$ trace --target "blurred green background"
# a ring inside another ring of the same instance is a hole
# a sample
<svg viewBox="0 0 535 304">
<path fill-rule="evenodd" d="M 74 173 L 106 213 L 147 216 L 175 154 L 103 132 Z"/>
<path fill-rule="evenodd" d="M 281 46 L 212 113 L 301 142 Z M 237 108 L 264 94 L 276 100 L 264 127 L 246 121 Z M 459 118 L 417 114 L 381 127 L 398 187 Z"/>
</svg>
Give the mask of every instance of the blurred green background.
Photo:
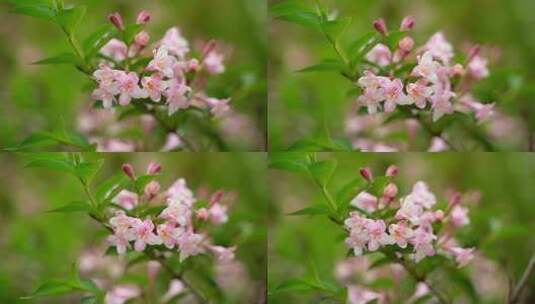
<svg viewBox="0 0 535 304">
<path fill-rule="evenodd" d="M 193 1 L 189 0 L 67 0 L 66 4 L 87 5 L 87 13 L 78 30 L 79 37 L 85 38 L 99 25 L 106 23 L 108 14 L 116 11 L 132 22 L 140 10 L 146 9 L 153 15 L 148 27 L 152 42 L 158 40 L 169 27 L 178 26 L 192 45 L 211 39 L 218 39 L 232 51 L 225 62 L 227 72 L 211 79 L 208 93 L 218 97 L 231 97 L 234 110 L 249 117 L 260 138 L 244 149 L 259 150 L 265 146 L 266 122 L 266 74 L 267 48 L 266 25 L 266 4 L 264 0 L 230 0 L 226 1 L 212 0 Z M 70 49 L 64 35 L 54 24 L 35 18 L 7 13 L 9 5 L 2 0 L 0 4 L 0 71 L 0 140 L 0 147 L 13 147 L 30 133 L 40 130 L 53 131 L 62 129 L 62 119 L 67 129 L 76 129 L 76 117 L 80 109 L 91 104 L 89 86 L 90 82 L 85 75 L 68 65 L 35 66 L 30 63 L 52 56 Z"/>
<path fill-rule="evenodd" d="M 415 16 L 414 38 L 417 46 L 425 43 L 431 34 L 441 30 L 458 51 L 468 43 L 478 43 L 497 48 L 501 54 L 499 60 L 489 65 L 491 76 L 479 84 L 475 91 L 481 100 L 495 102 L 499 110 L 517 119 L 521 125 L 510 137 L 522 136 L 520 142 L 503 143 L 503 149 L 514 151 L 528 151 L 528 137 L 523 135 L 528 129 L 532 134 L 535 129 L 535 72 L 532 68 L 535 64 L 535 20 L 532 13 L 535 9 L 535 2 L 530 0 L 457 0 L 443 1 L 409 0 L 392 1 L 388 0 L 321 0 L 333 16 L 352 17 L 352 22 L 345 32 L 342 43 L 347 45 L 372 29 L 371 21 L 384 16 L 389 29 L 397 29 L 404 15 Z M 276 20 L 270 17 L 269 40 L 269 145 L 271 150 L 278 151 L 285 149 L 300 138 L 317 139 L 324 133 L 324 123 L 329 129 L 334 138 L 344 137 L 344 122 L 347 115 L 354 107 L 354 97 L 348 97 L 347 92 L 353 87 L 348 81 L 334 72 L 298 73 L 294 71 L 320 62 L 326 58 L 335 58 L 336 54 L 319 31 L 292 23 Z M 314 8 L 314 1 L 296 0 L 310 8 Z M 271 6 L 280 0 L 269 0 Z"/>
<path fill-rule="evenodd" d="M 535 182 L 535 156 L 527 153 L 473 153 L 467 154 L 445 153 L 439 154 L 407 153 L 402 154 L 336 153 L 319 153 L 317 159 L 335 159 L 339 162 L 328 190 L 334 193 L 353 178 L 358 177 L 358 169 L 368 165 L 376 176 L 383 175 L 386 168 L 392 164 L 399 166 L 399 175 L 393 180 L 399 187 L 399 195 L 406 195 L 414 183 L 420 180 L 427 182 L 439 201 L 446 199 L 445 192 L 453 189 L 465 193 L 478 190 L 482 198 L 477 206 L 469 205 L 471 224 L 459 231 L 456 237 L 464 245 L 475 246 L 483 255 L 499 265 L 500 271 L 476 271 L 473 265 L 465 269 L 470 275 L 480 279 L 489 278 L 499 286 L 495 291 L 503 295 L 507 290 L 507 273 L 517 282 L 535 249 L 535 193 L 533 189 Z M 324 216 L 288 216 L 287 214 L 324 201 L 320 190 L 309 177 L 270 168 L 268 183 L 272 196 L 269 210 L 268 277 L 268 290 L 273 291 L 281 283 L 290 278 L 313 278 L 316 271 L 324 282 L 334 282 L 335 265 L 344 259 L 348 251 L 343 242 L 345 235 L 339 227 Z M 313 292 L 281 292 L 271 294 L 269 303 L 316 303 L 322 298 Z M 535 296 L 535 276 L 528 285 L 527 303 L 533 303 Z M 489 294 L 480 291 L 481 303 L 505 303 L 503 298 L 488 299 Z M 437 287 L 443 289 L 448 279 L 443 277 Z M 292 159 L 306 157 L 303 153 L 293 154 Z M 274 152 L 270 157 L 278 157 Z"/>
<path fill-rule="evenodd" d="M 43 281 L 55 278 L 65 278 L 69 275 L 71 266 L 85 250 L 103 242 L 103 238 L 106 234 L 95 222 L 83 213 L 55 214 L 44 211 L 84 198 L 83 189 L 74 177 L 40 168 L 24 168 L 28 155 L 2 153 L 0 157 L 1 172 L 0 177 L 0 303 L 79 303 L 79 297 L 47 298 L 18 301 L 19 297 L 29 294 Z M 144 171 L 150 161 L 160 162 L 163 169 L 159 180 L 164 190 L 177 179 L 184 176 L 193 192 L 203 188 L 212 192 L 221 189 L 235 193 L 237 198 L 229 208 L 229 221 L 214 232 L 214 243 L 225 244 L 238 243 L 236 259 L 244 264 L 249 281 L 247 295 L 257 299 L 264 297 L 266 280 L 266 236 L 267 192 L 265 179 L 266 173 L 266 155 L 262 153 L 171 153 L 159 154 L 147 153 L 125 154 L 116 153 L 112 154 L 82 154 L 88 160 L 103 158 L 105 163 L 95 182 L 114 175 L 120 171 L 121 163 L 131 162 L 137 171 Z M 230 303 L 246 303 L 253 300 L 241 294 Z M 146 275 L 139 275 L 140 282 L 146 281 Z"/>
</svg>

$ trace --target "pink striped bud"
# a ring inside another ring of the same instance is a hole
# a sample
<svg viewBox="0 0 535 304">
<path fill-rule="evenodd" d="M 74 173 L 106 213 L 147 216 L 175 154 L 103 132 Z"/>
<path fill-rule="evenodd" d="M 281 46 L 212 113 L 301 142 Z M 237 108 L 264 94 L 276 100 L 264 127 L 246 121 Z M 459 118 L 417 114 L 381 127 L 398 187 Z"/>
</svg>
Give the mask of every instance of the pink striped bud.
<svg viewBox="0 0 535 304">
<path fill-rule="evenodd" d="M 204 58 L 216 48 L 218 44 L 217 41 L 213 40 L 209 40 L 203 48 L 202 53 L 202 58 Z"/>
<path fill-rule="evenodd" d="M 408 31 L 412 29 L 414 25 L 414 18 L 411 16 L 406 16 L 402 21 L 400 27 L 400 31 Z"/>
<path fill-rule="evenodd" d="M 132 179 L 136 179 L 136 173 L 134 171 L 134 166 L 133 168 L 131 164 L 123 164 L 121 167 L 122 171 L 123 169 L 124 174 Z"/>
<path fill-rule="evenodd" d="M 360 174 L 366 181 L 371 182 L 373 179 L 373 175 L 370 169 L 371 168 L 365 167 L 364 168 L 360 168 L 359 171 Z"/>
<path fill-rule="evenodd" d="M 118 12 L 114 12 L 116 13 L 113 13 L 108 16 L 108 19 L 118 30 L 123 31 L 124 29 L 124 25 L 122 17 Z"/>
<path fill-rule="evenodd" d="M 210 199 L 209 204 L 210 206 L 215 204 L 221 201 L 222 197 L 223 197 L 224 193 L 222 190 L 218 190 L 213 194 L 212 195 Z"/>
<path fill-rule="evenodd" d="M 145 186 L 144 191 L 145 196 L 150 200 L 151 199 L 156 196 L 160 189 L 160 184 L 156 181 L 151 181 Z"/>
<path fill-rule="evenodd" d="M 384 189 L 383 192 L 383 196 L 387 198 L 392 199 L 397 195 L 398 191 L 398 190 L 397 186 L 393 183 L 389 183 Z"/>
<path fill-rule="evenodd" d="M 434 215 L 436 219 L 436 220 L 441 221 L 444 219 L 444 212 L 441 210 L 437 210 Z"/>
<path fill-rule="evenodd" d="M 136 45 L 140 46 L 138 47 L 143 47 L 147 45 L 150 39 L 150 38 L 149 34 L 145 31 L 141 31 L 136 35 L 134 40 Z"/>
<path fill-rule="evenodd" d="M 386 175 L 388 177 L 393 177 L 397 175 L 398 171 L 398 167 L 394 165 L 390 165 L 386 170 L 385 176 Z"/>
<path fill-rule="evenodd" d="M 471 62 L 474 57 L 478 56 L 481 50 L 481 46 L 476 44 L 477 45 L 472 46 L 468 52 L 468 55 L 467 62 Z"/>
<path fill-rule="evenodd" d="M 153 175 L 159 173 L 161 170 L 161 165 L 155 162 L 150 162 L 147 168 L 147 174 L 149 175 Z"/>
<path fill-rule="evenodd" d="M 387 34 L 387 29 L 386 24 L 384 20 L 384 19 L 381 18 L 376 20 L 373 23 L 374 28 L 380 33 L 384 36 Z"/>
<path fill-rule="evenodd" d="M 449 207 L 450 209 L 456 205 L 458 205 L 460 202 L 461 198 L 461 194 L 458 192 L 456 192 L 450 197 L 448 205 L 448 209 Z"/>
<path fill-rule="evenodd" d="M 407 36 L 400 40 L 398 44 L 399 49 L 407 53 L 411 51 L 414 46 L 414 41 L 411 37 Z"/>
<path fill-rule="evenodd" d="M 142 11 L 138 13 L 136 21 L 137 24 L 145 24 L 149 22 L 151 18 L 151 16 L 149 12 L 145 10 L 142 10 Z"/>
</svg>

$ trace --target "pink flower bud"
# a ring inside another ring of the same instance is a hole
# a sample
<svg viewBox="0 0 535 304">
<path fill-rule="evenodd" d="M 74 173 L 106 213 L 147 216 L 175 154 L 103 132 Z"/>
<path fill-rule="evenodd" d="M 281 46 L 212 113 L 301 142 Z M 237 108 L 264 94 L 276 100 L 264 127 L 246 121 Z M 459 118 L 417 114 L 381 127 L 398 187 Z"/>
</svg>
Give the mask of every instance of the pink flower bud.
<svg viewBox="0 0 535 304">
<path fill-rule="evenodd" d="M 151 16 L 149 12 L 145 10 L 142 10 L 138 15 L 136 21 L 137 24 L 145 24 L 149 22 L 151 18 Z"/>
<path fill-rule="evenodd" d="M 366 181 L 371 182 L 373 179 L 373 175 L 370 169 L 371 168 L 365 167 L 364 168 L 360 168 L 359 171 L 360 174 Z"/>
<path fill-rule="evenodd" d="M 221 198 L 223 197 L 224 193 L 222 190 L 219 190 L 213 194 L 212 195 L 209 202 L 209 205 L 212 205 L 217 203 L 220 202 Z"/>
<path fill-rule="evenodd" d="M 209 40 L 203 48 L 202 53 L 202 58 L 204 58 L 216 48 L 218 44 L 217 41 L 213 40 Z"/>
<path fill-rule="evenodd" d="M 135 173 L 134 169 L 132 165 L 127 163 L 122 165 L 122 170 L 129 178 L 134 179 L 135 179 Z"/>
<path fill-rule="evenodd" d="M 381 18 L 376 20 L 373 23 L 374 28 L 381 34 L 383 35 L 383 36 L 387 34 L 387 28 L 384 19 Z"/>
<path fill-rule="evenodd" d="M 458 192 L 456 192 L 450 197 L 449 202 L 449 208 L 451 208 L 459 204 L 461 199 L 461 194 Z"/>
<path fill-rule="evenodd" d="M 147 45 L 150 39 L 150 38 L 149 34 L 145 31 L 141 31 L 136 35 L 134 40 L 136 45 L 140 46 L 138 47 L 143 47 Z"/>
<path fill-rule="evenodd" d="M 451 69 L 451 74 L 454 76 L 461 76 L 465 74 L 465 70 L 463 66 L 460 64 L 455 64 Z"/>
<path fill-rule="evenodd" d="M 210 214 L 209 213 L 208 209 L 204 208 L 200 208 L 196 213 L 197 219 L 202 220 L 206 220 L 208 219 Z"/>
<path fill-rule="evenodd" d="M 386 171 L 385 175 L 388 177 L 394 177 L 398 172 L 398 167 L 394 165 L 390 165 L 386 170 Z"/>
<path fill-rule="evenodd" d="M 147 174 L 149 175 L 153 175 L 159 173 L 161 170 L 161 165 L 155 162 L 150 162 L 147 168 Z"/>
<path fill-rule="evenodd" d="M 437 210 L 434 215 L 435 215 L 436 220 L 441 221 L 444 219 L 444 212 L 441 210 Z"/>
<path fill-rule="evenodd" d="M 407 53 L 411 51 L 414 45 L 414 41 L 411 37 L 407 36 L 400 40 L 399 44 L 398 45 L 399 49 L 400 49 Z"/>
<path fill-rule="evenodd" d="M 199 70 L 201 66 L 198 60 L 194 58 L 195 59 L 191 59 L 188 63 L 188 67 L 187 67 L 189 72 L 195 72 Z"/>
<path fill-rule="evenodd" d="M 147 198 L 151 199 L 155 196 L 156 196 L 160 189 L 160 184 L 156 181 L 151 181 L 146 185 L 144 189 L 144 193 Z"/>
<path fill-rule="evenodd" d="M 402 21 L 400 27 L 400 31 L 408 31 L 412 29 L 414 25 L 414 18 L 411 16 L 406 16 Z"/>
<path fill-rule="evenodd" d="M 122 17 L 118 12 L 114 12 L 116 13 L 113 13 L 108 16 L 108 20 L 118 29 L 121 31 L 125 30 L 124 29 L 124 26 Z"/>
<path fill-rule="evenodd" d="M 398 190 L 397 186 L 393 183 L 389 183 L 384 189 L 383 194 L 384 197 L 389 198 L 393 198 L 397 195 L 398 191 Z"/>
<path fill-rule="evenodd" d="M 481 50 L 481 46 L 479 45 L 473 45 L 468 52 L 468 55 L 467 62 L 471 62 L 474 57 L 475 57 L 479 54 Z"/>
</svg>

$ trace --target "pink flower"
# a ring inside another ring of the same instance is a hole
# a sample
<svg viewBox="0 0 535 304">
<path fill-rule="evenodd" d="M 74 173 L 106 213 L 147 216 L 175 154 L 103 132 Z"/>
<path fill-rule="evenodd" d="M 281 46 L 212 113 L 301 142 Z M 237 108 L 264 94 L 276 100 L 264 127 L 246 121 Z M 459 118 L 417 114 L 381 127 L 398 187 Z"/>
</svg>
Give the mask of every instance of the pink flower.
<svg viewBox="0 0 535 304">
<path fill-rule="evenodd" d="M 433 93 L 433 89 L 427 85 L 427 81 L 423 79 L 420 79 L 414 83 L 407 84 L 407 92 L 409 96 L 413 101 L 417 107 L 421 109 L 425 108 L 427 99 L 429 99 Z"/>
<path fill-rule="evenodd" d="M 467 248 L 455 247 L 451 249 L 451 250 L 454 255 L 459 268 L 464 267 L 470 263 L 473 259 L 474 257 L 474 253 L 473 255 L 474 248 Z"/>
<path fill-rule="evenodd" d="M 232 247 L 214 246 L 209 246 L 208 248 L 216 258 L 219 263 L 227 263 L 233 261 L 235 257 L 235 253 L 236 247 Z"/>
<path fill-rule="evenodd" d="M 113 59 L 114 60 L 119 62 L 123 60 L 127 57 L 127 46 L 124 42 L 117 39 L 113 38 L 100 49 L 100 53 L 103 55 Z"/>
<path fill-rule="evenodd" d="M 167 303 L 178 295 L 186 290 L 185 286 L 183 282 L 177 279 L 174 279 L 170 281 L 168 289 L 164 296 L 162 297 L 162 301 L 163 303 Z"/>
<path fill-rule="evenodd" d="M 189 107 L 191 105 L 190 100 L 188 96 L 191 92 L 191 88 L 186 85 L 184 81 L 174 78 L 169 82 L 169 86 L 164 94 L 167 98 L 168 108 L 168 112 L 169 116 L 170 116 L 180 109 L 184 109 Z"/>
<path fill-rule="evenodd" d="M 183 37 L 182 37 L 180 32 L 177 27 L 173 27 L 168 30 L 160 42 L 160 46 L 165 46 L 169 51 L 172 54 L 181 58 L 189 52 L 189 45 L 187 40 Z"/>
<path fill-rule="evenodd" d="M 187 187 L 185 179 L 181 178 L 174 182 L 172 186 L 167 190 L 167 197 L 170 202 L 175 202 L 182 203 L 189 207 L 193 205 L 195 198 L 192 191 Z"/>
<path fill-rule="evenodd" d="M 138 197 L 136 193 L 131 192 L 127 190 L 121 190 L 118 194 L 112 201 L 118 205 L 126 209 L 127 210 L 132 210 L 138 203 Z"/>
<path fill-rule="evenodd" d="M 222 205 L 218 203 L 214 203 L 208 210 L 210 219 L 213 224 L 220 224 L 224 223 L 228 221 L 227 210 L 227 206 Z"/>
<path fill-rule="evenodd" d="M 190 232 L 186 232 L 181 235 L 178 241 L 179 248 L 180 254 L 180 262 L 182 262 L 190 256 L 194 256 L 199 254 L 205 252 L 203 244 L 205 238 L 201 235 Z"/>
<path fill-rule="evenodd" d="M 386 66 L 390 64 L 392 59 L 392 54 L 388 47 L 383 44 L 378 44 L 367 53 L 366 58 L 369 61 L 378 65 L 382 67 Z"/>
<path fill-rule="evenodd" d="M 146 173 L 149 175 L 153 175 L 158 174 L 161 170 L 161 165 L 156 162 L 153 161 L 152 163 L 151 161 L 147 167 L 147 169 Z"/>
<path fill-rule="evenodd" d="M 147 67 L 148 70 L 160 72 L 164 76 L 170 78 L 174 76 L 174 66 L 176 62 L 176 58 L 169 55 L 169 50 L 167 46 L 163 45 L 154 50 L 154 57 L 149 63 Z"/>
<path fill-rule="evenodd" d="M 428 148 L 428 152 L 437 152 L 446 151 L 449 149 L 449 145 L 440 137 L 433 137 L 431 143 L 430 147 Z"/>
<path fill-rule="evenodd" d="M 448 64 L 450 60 L 453 56 L 453 48 L 451 44 L 447 41 L 442 33 L 438 32 L 433 35 L 425 45 L 425 49 L 435 58 L 441 60 L 443 64 Z"/>
<path fill-rule="evenodd" d="M 177 227 L 172 223 L 165 223 L 157 226 L 157 230 L 158 236 L 162 241 L 165 246 L 170 249 L 172 249 L 177 243 L 180 236 L 184 233 L 184 229 L 179 227 Z"/>
<path fill-rule="evenodd" d="M 435 90 L 435 95 L 431 96 L 430 100 L 432 104 L 433 114 L 433 121 L 435 122 L 440 119 L 444 115 L 453 113 L 454 109 L 452 104 L 450 101 L 451 98 L 456 96 L 456 94 L 448 90 Z"/>
<path fill-rule="evenodd" d="M 355 285 L 348 286 L 347 299 L 348 304 L 366 304 L 371 302 L 375 300 L 379 300 L 384 297 L 380 294 L 371 290 Z"/>
<path fill-rule="evenodd" d="M 115 217 L 110 218 L 109 222 L 115 232 L 125 232 L 130 229 L 132 225 L 138 221 L 139 221 L 139 219 L 127 216 L 124 212 L 121 211 L 116 213 Z"/>
<path fill-rule="evenodd" d="M 151 181 L 145 186 L 144 190 L 144 194 L 147 198 L 151 199 L 158 194 L 158 193 L 160 189 L 160 184 L 156 181 Z"/>
<path fill-rule="evenodd" d="M 471 111 L 475 112 L 476 119 L 480 122 L 484 121 L 494 115 L 494 109 L 495 105 L 494 103 L 486 104 L 481 103 L 476 101 L 474 97 L 470 94 L 467 94 L 459 98 L 459 104 L 460 108 L 459 111 L 466 112 Z"/>
<path fill-rule="evenodd" d="M 484 58 L 478 55 L 475 55 L 470 62 L 467 67 L 468 73 L 474 78 L 479 80 L 485 78 L 489 76 L 489 72 L 487 67 L 488 61 Z"/>
<path fill-rule="evenodd" d="M 158 102 L 161 100 L 161 96 L 163 92 L 167 89 L 167 85 L 168 85 L 166 81 L 163 81 L 160 75 L 156 73 L 151 76 L 145 77 L 143 78 L 141 82 L 143 87 L 146 91 L 151 99 L 152 100 L 156 102 Z"/>
<path fill-rule="evenodd" d="M 119 231 L 114 231 L 116 232 L 112 235 L 108 236 L 107 240 L 110 244 L 111 245 L 116 247 L 117 253 L 117 254 L 121 255 L 125 253 L 128 247 L 130 246 L 129 241 L 128 234 L 123 233 Z"/>
<path fill-rule="evenodd" d="M 159 217 L 164 219 L 172 223 L 176 223 L 183 226 L 190 225 L 191 221 L 191 210 L 189 206 L 181 202 L 176 202 L 176 201 L 171 203 L 160 213 Z"/>
<path fill-rule="evenodd" d="M 172 151 L 178 148 L 182 145 L 182 142 L 180 138 L 176 133 L 172 132 L 173 133 L 168 133 L 166 137 L 166 141 L 164 145 L 161 149 L 162 152 L 165 152 Z"/>
<path fill-rule="evenodd" d="M 468 217 L 468 209 L 457 205 L 453 207 L 449 215 L 449 222 L 455 227 L 459 227 L 467 225 L 471 222 L 470 221 Z"/>
<path fill-rule="evenodd" d="M 383 85 L 385 101 L 384 104 L 384 108 L 385 112 L 390 112 L 394 111 L 397 105 L 409 105 L 412 101 L 404 94 L 403 89 L 403 84 L 400 79 L 395 79 L 390 81 L 385 81 Z"/>
<path fill-rule="evenodd" d="M 106 293 L 104 300 L 104 304 L 123 304 L 132 299 L 139 297 L 141 294 L 140 288 L 135 285 L 129 284 L 125 284 L 123 285 L 118 285 L 114 287 Z"/>
<path fill-rule="evenodd" d="M 391 224 L 389 227 L 389 232 L 390 234 L 394 239 L 397 245 L 402 248 L 406 248 L 408 241 L 412 238 L 413 234 L 413 231 L 404 223 L 402 222 L 398 224 Z"/>
<path fill-rule="evenodd" d="M 146 91 L 141 89 L 138 84 L 139 80 L 138 75 L 134 72 L 122 72 L 117 74 L 117 79 L 119 91 L 120 91 L 119 104 L 124 106 L 129 104 L 132 98 L 145 98 L 149 96 Z"/>
<path fill-rule="evenodd" d="M 206 56 L 202 62 L 203 67 L 205 68 L 208 73 L 213 74 L 219 74 L 224 72 L 225 70 L 225 66 L 223 65 L 224 55 L 219 53 L 215 51 L 210 51 Z"/>
<path fill-rule="evenodd" d="M 162 244 L 162 240 L 153 232 L 154 228 L 154 225 L 150 219 L 146 219 L 145 221 L 141 221 L 134 223 L 133 228 L 136 239 L 135 238 L 134 249 L 137 251 L 143 251 L 147 245 L 158 245 Z"/>
<path fill-rule="evenodd" d="M 149 22 L 151 18 L 151 16 L 149 12 L 145 10 L 143 10 L 139 12 L 136 19 L 136 24 L 145 24 Z"/>
<path fill-rule="evenodd" d="M 396 213 L 395 218 L 399 220 L 409 220 L 412 224 L 417 225 L 423 212 L 422 206 L 416 203 L 408 196 L 400 200 L 401 207 Z"/>
<path fill-rule="evenodd" d="M 369 193 L 364 191 L 358 194 L 350 203 L 350 205 L 357 207 L 371 213 L 375 211 L 377 207 L 378 198 Z"/>
<path fill-rule="evenodd" d="M 91 97 L 95 100 L 101 100 L 102 102 L 103 107 L 107 109 L 112 107 L 113 103 L 115 100 L 115 93 L 114 91 L 110 91 L 110 87 L 101 87 L 103 86 L 96 88 L 92 93 Z"/>
<path fill-rule="evenodd" d="M 394 244 L 395 240 L 385 232 L 386 228 L 385 222 L 382 220 L 370 220 L 366 222 L 365 227 L 368 231 L 369 236 L 368 247 L 368 251 L 373 251 L 377 250 L 380 246 Z"/>
<path fill-rule="evenodd" d="M 135 44 L 138 48 L 138 49 L 142 49 L 144 47 L 148 44 L 150 39 L 150 35 L 145 31 L 141 31 L 135 36 L 134 40 Z"/>
<path fill-rule="evenodd" d="M 349 235 L 345 240 L 345 244 L 349 247 L 353 249 L 354 256 L 358 256 L 362 255 L 364 249 L 369 239 L 369 237 L 366 231 L 365 230 L 359 231 L 355 230 L 351 230 Z"/>
<path fill-rule="evenodd" d="M 124 29 L 124 25 L 122 17 L 118 12 L 116 12 L 109 15 L 108 14 L 108 19 L 115 27 L 121 31 L 125 30 Z"/>
<path fill-rule="evenodd" d="M 384 20 L 384 19 L 381 18 L 374 21 L 373 20 L 373 25 L 376 30 L 381 34 L 383 35 L 383 36 L 387 34 L 387 29 L 386 24 Z"/>
<path fill-rule="evenodd" d="M 417 181 L 412 188 L 412 192 L 408 195 L 406 199 L 412 201 L 417 204 L 429 209 L 436 203 L 436 199 L 434 194 L 430 190 L 426 183 L 422 181 Z"/>
<path fill-rule="evenodd" d="M 432 242 L 436 240 L 436 236 L 430 232 L 426 231 L 428 230 L 421 228 L 417 228 L 414 232 L 413 238 L 411 238 L 410 242 L 414 247 L 415 252 L 413 257 L 416 262 L 420 261 L 427 256 L 431 256 L 435 254 L 435 251 Z"/>
<path fill-rule="evenodd" d="M 400 31 L 408 31 L 412 29 L 414 25 L 414 17 L 412 16 L 406 16 L 402 21 L 400 27 Z"/>
<path fill-rule="evenodd" d="M 230 110 L 230 106 L 228 105 L 229 99 L 206 98 L 205 98 L 205 100 L 210 109 L 211 114 L 215 116 L 216 117 L 220 117 L 222 116 Z"/>
<path fill-rule="evenodd" d="M 358 97 L 357 99 L 357 103 L 362 106 L 366 106 L 369 114 L 375 114 L 380 104 L 380 102 L 383 98 L 382 88 L 381 90 L 372 90 L 366 89 L 363 94 Z"/>
<path fill-rule="evenodd" d="M 418 57 L 418 65 L 413 69 L 412 74 L 414 76 L 422 77 L 427 80 L 433 83 L 437 83 L 439 80 L 439 73 L 442 66 L 437 62 L 433 60 L 432 53 L 429 51 Z"/>
</svg>

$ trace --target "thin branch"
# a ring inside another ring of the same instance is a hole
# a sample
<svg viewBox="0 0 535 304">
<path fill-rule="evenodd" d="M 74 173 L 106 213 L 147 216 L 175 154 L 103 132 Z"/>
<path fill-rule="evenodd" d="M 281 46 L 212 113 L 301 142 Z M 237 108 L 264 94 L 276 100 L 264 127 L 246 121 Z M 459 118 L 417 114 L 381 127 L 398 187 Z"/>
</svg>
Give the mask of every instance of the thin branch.
<svg viewBox="0 0 535 304">
<path fill-rule="evenodd" d="M 520 280 L 514 288 L 511 296 L 508 302 L 509 304 L 513 304 L 520 303 L 521 296 L 523 291 L 526 287 L 528 284 L 530 278 L 535 272 L 535 253 L 533 253 L 527 267 L 526 268 Z"/>
</svg>

